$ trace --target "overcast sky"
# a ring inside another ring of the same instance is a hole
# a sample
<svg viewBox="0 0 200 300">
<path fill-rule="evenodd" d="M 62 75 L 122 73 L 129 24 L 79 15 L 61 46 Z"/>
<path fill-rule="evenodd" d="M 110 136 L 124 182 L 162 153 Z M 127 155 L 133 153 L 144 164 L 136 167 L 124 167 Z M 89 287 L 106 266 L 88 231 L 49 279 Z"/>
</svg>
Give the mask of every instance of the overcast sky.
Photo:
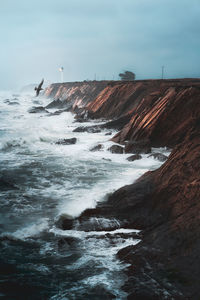
<svg viewBox="0 0 200 300">
<path fill-rule="evenodd" d="M 1 41 L 0 54 L 0 89 L 19 88 L 27 84 L 40 81 L 43 77 L 51 82 L 56 82 L 60 81 L 59 67 L 64 66 L 64 81 L 76 81 L 95 78 L 95 73 L 97 79 L 117 79 L 120 71 L 130 70 L 136 73 L 136 79 L 151 78 L 161 78 L 161 66 L 165 65 L 165 77 L 169 78 L 184 77 L 200 77 L 200 0 L 0 0 L 0 37 Z"/>
</svg>

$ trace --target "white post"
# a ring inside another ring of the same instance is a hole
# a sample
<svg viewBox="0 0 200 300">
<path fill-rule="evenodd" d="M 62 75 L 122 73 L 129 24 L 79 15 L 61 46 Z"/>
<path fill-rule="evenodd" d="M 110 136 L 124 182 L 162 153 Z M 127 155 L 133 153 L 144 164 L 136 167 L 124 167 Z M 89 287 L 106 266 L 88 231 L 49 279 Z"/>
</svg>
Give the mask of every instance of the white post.
<svg viewBox="0 0 200 300">
<path fill-rule="evenodd" d="M 61 81 L 63 84 L 64 80 L 64 68 L 62 66 L 61 68 L 59 68 L 60 73 L 61 71 Z"/>
</svg>

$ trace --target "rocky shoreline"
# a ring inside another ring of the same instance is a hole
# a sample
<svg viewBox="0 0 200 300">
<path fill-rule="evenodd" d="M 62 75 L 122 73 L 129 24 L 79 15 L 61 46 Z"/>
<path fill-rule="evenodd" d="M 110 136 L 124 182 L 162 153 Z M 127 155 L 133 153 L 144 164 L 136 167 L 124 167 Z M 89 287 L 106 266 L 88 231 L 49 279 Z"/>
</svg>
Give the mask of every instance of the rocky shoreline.
<svg viewBox="0 0 200 300">
<path fill-rule="evenodd" d="M 123 187 L 109 196 L 107 201 L 98 205 L 95 209 L 86 210 L 77 220 L 60 219 L 59 225 L 64 229 L 70 229 L 77 225 L 85 230 L 93 230 L 97 225 L 89 220 L 105 218 L 110 220 L 107 230 L 123 227 L 142 230 L 142 239 L 140 243 L 134 246 L 130 246 L 119 251 L 118 255 L 120 259 L 130 264 L 127 270 L 128 280 L 123 289 L 129 294 L 128 299 L 144 299 L 148 300 L 165 299 L 200 299 L 199 277 L 200 219 L 199 215 L 200 195 L 200 79 L 172 79 L 170 80 L 149 80 L 130 82 L 92 82 L 57 84 L 53 85 L 46 89 L 45 95 L 53 100 L 63 109 L 69 109 L 77 114 L 77 120 L 81 122 L 90 118 L 103 118 L 110 121 L 106 128 L 114 128 L 120 131 L 113 137 L 111 136 L 112 141 L 122 145 L 127 153 L 137 154 L 144 153 L 152 147 L 169 147 L 173 150 L 165 163 L 157 170 L 146 173 L 133 184 Z M 95 129 L 102 130 L 101 126 Z"/>
</svg>

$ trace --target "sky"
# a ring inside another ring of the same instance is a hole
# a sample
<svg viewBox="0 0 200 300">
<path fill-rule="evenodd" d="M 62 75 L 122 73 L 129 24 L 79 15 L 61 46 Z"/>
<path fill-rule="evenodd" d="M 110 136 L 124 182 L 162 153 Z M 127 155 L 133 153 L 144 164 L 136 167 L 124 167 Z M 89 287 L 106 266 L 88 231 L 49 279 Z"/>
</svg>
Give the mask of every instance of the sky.
<svg viewBox="0 0 200 300">
<path fill-rule="evenodd" d="M 72 81 L 114 79 L 119 79 L 118 74 L 126 70 L 133 71 L 136 75 L 136 79 L 161 78 L 161 70 L 164 65 L 164 78 L 200 77 L 200 0 L 194 0 L 0 0 L 0 90 L 16 89 L 32 83 L 38 83 L 43 77 L 47 83 L 61 82 L 60 67 L 64 67 L 64 81 Z"/>
</svg>

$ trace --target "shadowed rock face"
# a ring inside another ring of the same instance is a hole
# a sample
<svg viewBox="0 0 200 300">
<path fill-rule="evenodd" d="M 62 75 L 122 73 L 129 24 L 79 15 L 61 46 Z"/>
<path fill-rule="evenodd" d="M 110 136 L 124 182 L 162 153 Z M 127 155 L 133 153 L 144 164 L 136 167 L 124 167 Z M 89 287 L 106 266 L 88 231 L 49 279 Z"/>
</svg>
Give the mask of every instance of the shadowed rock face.
<svg viewBox="0 0 200 300">
<path fill-rule="evenodd" d="M 132 153 L 139 154 L 143 153 L 148 154 L 146 153 L 151 153 L 151 149 L 150 142 L 149 140 L 142 140 L 137 142 L 133 141 L 135 142 L 130 142 L 126 143 L 125 148 L 125 153 Z"/>
<path fill-rule="evenodd" d="M 145 87 L 146 84 L 142 82 L 134 82 L 125 83 L 117 82 L 112 86 L 108 86 L 99 94 L 95 100 L 87 105 L 87 109 L 92 112 L 96 118 L 100 117 L 113 118 L 118 118 L 122 116 L 130 113 L 130 111 L 137 107 L 141 100 L 145 92 L 146 92 Z"/>
<path fill-rule="evenodd" d="M 140 205 L 134 207 L 128 216 L 132 218 L 132 226 L 135 222 L 144 229 L 144 238 L 143 242 L 134 248 L 124 249 L 124 253 L 119 253 L 123 259 L 127 260 L 127 256 L 136 266 L 136 272 L 128 270 L 131 280 L 126 288 L 131 292 L 131 285 L 134 286 L 136 279 L 141 278 L 143 269 L 145 279 L 150 278 L 161 282 L 161 286 L 164 287 L 164 281 L 168 281 L 180 291 L 183 295 L 182 299 L 200 299 L 199 276 L 199 270 L 200 260 L 199 256 L 200 246 L 200 220 L 199 216 L 200 204 L 200 174 L 199 170 L 200 166 L 200 126 L 195 125 L 193 129 L 189 131 L 184 141 L 176 147 L 165 164 L 160 169 L 148 174 L 148 184 L 152 184 L 154 187 L 148 196 L 140 199 Z M 112 201 L 120 203 L 124 202 L 123 189 L 116 196 L 112 196 Z M 132 187 L 131 195 L 127 195 L 127 198 L 133 198 L 136 192 L 135 183 Z"/>
<path fill-rule="evenodd" d="M 134 111 L 130 121 L 112 140 L 118 143 L 122 143 L 126 140 L 133 141 L 148 139 L 151 141 L 151 145 L 155 147 L 166 146 L 173 147 L 183 140 L 186 132 L 192 125 L 197 113 L 195 109 L 199 106 L 200 98 L 200 84 L 199 86 L 189 87 L 186 86 L 161 88 L 158 95 L 154 94 L 145 96 L 143 99 Z"/>
</svg>

